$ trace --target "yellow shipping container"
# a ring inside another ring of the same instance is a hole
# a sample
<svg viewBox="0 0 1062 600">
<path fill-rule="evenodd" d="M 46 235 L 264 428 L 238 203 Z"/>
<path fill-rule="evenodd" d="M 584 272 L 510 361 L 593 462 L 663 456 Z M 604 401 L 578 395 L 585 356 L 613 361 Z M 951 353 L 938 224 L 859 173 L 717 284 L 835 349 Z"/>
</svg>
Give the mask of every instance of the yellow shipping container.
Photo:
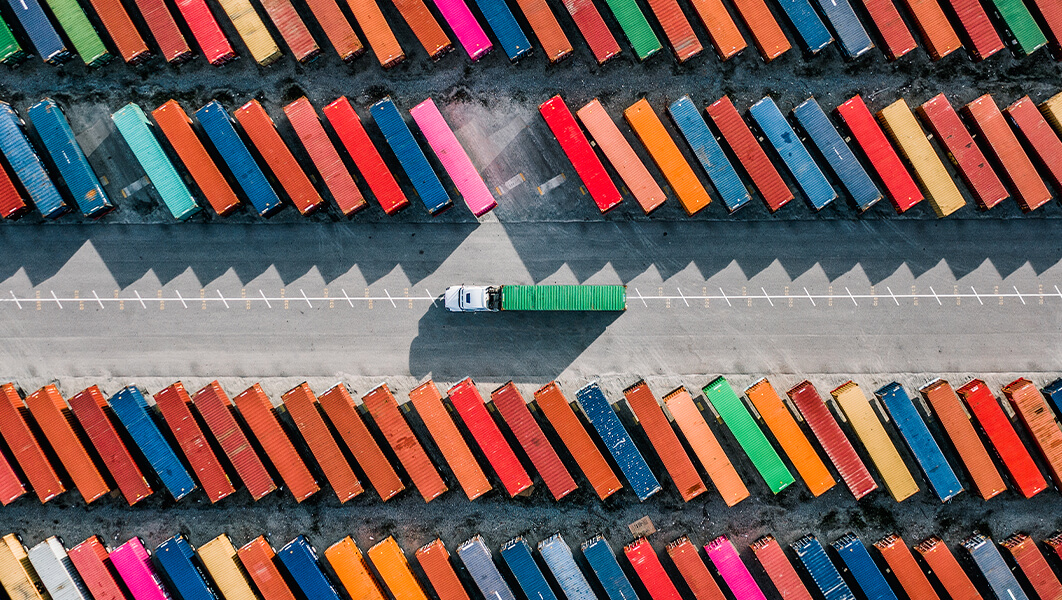
<svg viewBox="0 0 1062 600">
<path fill-rule="evenodd" d="M 207 543 L 200 546 L 196 551 L 200 559 L 225 600 L 258 600 L 245 575 L 237 562 L 237 551 L 226 534 L 222 534 Z"/>
<path fill-rule="evenodd" d="M 0 583 L 7 595 L 9 600 L 42 600 L 41 586 L 35 572 L 29 562 L 26 550 L 16 535 L 12 533 L 3 537 L 4 544 L 0 544 Z"/>
<path fill-rule="evenodd" d="M 383 591 L 370 571 L 362 553 L 353 540 L 348 536 L 326 549 L 325 558 L 337 575 L 351 600 L 385 600 Z"/>
<path fill-rule="evenodd" d="M 405 555 L 393 537 L 389 537 L 368 551 L 369 558 L 382 578 L 395 600 L 428 600 L 421 586 L 412 573 Z"/>
<path fill-rule="evenodd" d="M 1062 91 L 1039 105 L 1040 110 L 1059 135 L 1062 135 Z"/>
<path fill-rule="evenodd" d="M 894 142 L 913 169 L 918 181 L 937 216 L 942 218 L 965 206 L 965 200 L 944 165 L 940 157 L 927 138 L 905 101 L 901 98 L 877 113 L 878 118 Z"/>
<path fill-rule="evenodd" d="M 238 33 L 254 59 L 259 65 L 264 66 L 270 64 L 280 58 L 281 51 L 252 5 L 248 0 L 218 0 L 221 6 L 232 22 Z"/>
</svg>

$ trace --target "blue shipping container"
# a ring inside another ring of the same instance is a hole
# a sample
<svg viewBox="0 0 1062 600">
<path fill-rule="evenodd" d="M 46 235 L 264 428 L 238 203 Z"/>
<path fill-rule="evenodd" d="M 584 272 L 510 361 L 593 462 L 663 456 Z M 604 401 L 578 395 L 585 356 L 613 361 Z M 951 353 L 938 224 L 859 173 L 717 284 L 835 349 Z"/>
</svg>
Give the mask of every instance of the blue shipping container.
<svg viewBox="0 0 1062 600">
<path fill-rule="evenodd" d="M 814 9 L 807 0 L 778 0 L 779 5 L 785 13 L 790 23 L 797 32 L 804 49 L 811 54 L 815 54 L 826 48 L 834 39 Z"/>
<path fill-rule="evenodd" d="M 860 210 L 865 211 L 879 201 L 883 196 L 864 168 L 814 98 L 810 98 L 792 110 L 800 126 L 811 140 Z"/>
<path fill-rule="evenodd" d="M 817 0 L 817 4 L 836 35 L 842 51 L 846 58 L 853 59 L 872 49 L 874 45 L 866 30 L 861 23 L 848 0 Z"/>
<path fill-rule="evenodd" d="M 8 0 L 9 5 L 31 41 L 39 56 L 46 62 L 52 64 L 60 64 L 72 56 L 45 13 L 38 0 Z"/>
<path fill-rule="evenodd" d="M 963 491 L 963 487 L 909 396 L 899 383 L 892 382 L 877 390 L 876 395 L 886 408 L 903 437 L 909 449 L 915 457 L 931 486 L 942 502 L 948 501 Z"/>
<path fill-rule="evenodd" d="M 85 216 L 99 218 L 114 208 L 76 139 L 70 125 L 59 106 L 49 97 L 30 107 L 28 116 L 61 175 L 69 191 Z"/>
<path fill-rule="evenodd" d="M 852 575 L 865 597 L 880 600 L 897 600 L 896 595 L 890 587 L 862 542 L 852 533 L 847 533 L 832 544 Z"/>
<path fill-rule="evenodd" d="M 567 600 L 597 600 L 596 596 L 582 572 L 575 561 L 571 550 L 559 533 L 539 543 L 538 548 L 540 554 L 546 563 L 554 578 L 562 590 Z"/>
<path fill-rule="evenodd" d="M 577 399 L 584 413 L 606 446 L 640 500 L 643 501 L 661 490 L 661 486 L 613 408 L 599 388 L 595 381 L 577 391 Z"/>
<path fill-rule="evenodd" d="M 54 184 L 49 177 L 40 159 L 23 131 L 21 119 L 9 104 L 0 101 L 0 151 L 42 215 L 46 218 L 54 219 L 67 212 L 68 208 Z"/>
<path fill-rule="evenodd" d="M 583 543 L 581 550 L 584 556 L 601 585 L 609 596 L 609 600 L 637 600 L 636 592 L 619 565 L 614 552 L 603 537 L 599 535 Z"/>
<path fill-rule="evenodd" d="M 459 546 L 457 553 L 471 576 L 484 597 L 491 600 L 515 600 L 513 593 L 498 570 L 494 562 L 490 551 L 479 534 Z"/>
<path fill-rule="evenodd" d="M 670 105 L 669 114 L 704 169 L 727 209 L 731 214 L 752 200 L 749 192 L 693 102 L 689 96 L 684 96 Z"/>
<path fill-rule="evenodd" d="M 285 569 L 303 593 L 305 598 L 316 600 L 341 600 L 335 588 L 322 572 L 316 552 L 303 535 L 299 535 L 279 550 L 276 555 Z"/>
<path fill-rule="evenodd" d="M 557 600 L 556 596 L 550 587 L 531 553 L 529 546 L 521 536 L 503 544 L 500 554 L 528 600 Z"/>
<path fill-rule="evenodd" d="M 1054 406 L 1056 413 L 1056 417 L 1062 414 L 1062 379 L 1058 379 L 1043 388 L 1043 393 Z"/>
<path fill-rule="evenodd" d="M 392 100 L 388 97 L 374 104 L 370 109 L 372 116 L 430 214 L 437 214 L 451 207 L 452 201 L 424 154 Z"/>
<path fill-rule="evenodd" d="M 986 536 L 980 534 L 976 534 L 960 543 L 968 552 L 996 597 L 1001 600 L 1029 600 L 1005 562 L 992 540 Z"/>
<path fill-rule="evenodd" d="M 159 566 L 162 574 L 166 579 L 170 590 L 175 592 L 180 600 L 218 600 L 218 596 L 209 588 L 204 574 L 195 563 L 195 551 L 181 533 L 159 545 L 154 552 L 154 556 Z"/>
<path fill-rule="evenodd" d="M 856 600 L 854 595 L 830 560 L 820 542 L 812 535 L 808 535 L 790 545 L 799 558 L 823 596 L 825 600 Z"/>
<path fill-rule="evenodd" d="M 783 115 L 773 99 L 768 96 L 755 103 L 749 110 L 758 127 L 768 139 L 796 181 L 810 205 L 816 210 L 820 210 L 837 198 L 837 194 Z"/>
<path fill-rule="evenodd" d="M 123 389 L 109 399 L 111 408 L 138 448 L 176 501 L 197 488 L 195 483 L 162 434 L 149 413 L 147 402 L 138 388 L 130 386 Z"/>
<path fill-rule="evenodd" d="M 239 185 L 260 216 L 269 216 L 281 208 L 281 201 L 235 129 L 233 120 L 220 103 L 215 100 L 196 111 L 196 117 Z"/>
<path fill-rule="evenodd" d="M 532 49 L 532 45 L 516 20 L 512 12 L 504 1 L 494 0 L 476 0 L 476 3 L 488 24 L 511 61 L 516 61 L 530 53 Z"/>
</svg>

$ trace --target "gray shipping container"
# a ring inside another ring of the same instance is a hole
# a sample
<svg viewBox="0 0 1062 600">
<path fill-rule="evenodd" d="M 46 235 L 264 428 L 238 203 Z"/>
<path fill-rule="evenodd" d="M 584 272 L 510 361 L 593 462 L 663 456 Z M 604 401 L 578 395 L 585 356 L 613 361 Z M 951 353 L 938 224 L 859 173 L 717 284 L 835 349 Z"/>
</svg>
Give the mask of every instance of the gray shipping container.
<svg viewBox="0 0 1062 600">
<path fill-rule="evenodd" d="M 57 537 L 53 536 L 38 544 L 28 551 L 29 560 L 52 600 L 91 600 L 91 596 L 83 586 L 69 557 L 65 548 Z"/>
<path fill-rule="evenodd" d="M 539 543 L 538 550 L 568 600 L 597 600 L 596 596 L 574 559 L 571 550 L 559 533 Z"/>
<path fill-rule="evenodd" d="M 480 536 L 476 536 L 460 545 L 456 551 L 484 597 L 490 600 L 517 600 L 494 563 L 491 552 Z"/>
</svg>

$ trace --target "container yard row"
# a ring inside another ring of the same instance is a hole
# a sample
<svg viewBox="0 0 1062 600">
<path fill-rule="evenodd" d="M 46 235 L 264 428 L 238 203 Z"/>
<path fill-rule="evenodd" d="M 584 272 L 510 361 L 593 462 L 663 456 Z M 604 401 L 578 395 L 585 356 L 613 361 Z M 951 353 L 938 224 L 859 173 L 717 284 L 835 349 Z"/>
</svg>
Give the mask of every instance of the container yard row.
<svg viewBox="0 0 1062 600">
<path fill-rule="evenodd" d="M 851 381 L 823 395 L 807 380 L 781 394 L 767 379 L 758 380 L 742 396 L 721 376 L 702 387 L 702 397 L 681 386 L 660 397 L 642 380 L 624 390 L 622 404 L 611 402 L 595 382 L 576 391 L 574 405 L 555 382 L 538 389 L 530 404 L 512 381 L 484 397 L 470 377 L 452 386 L 445 395 L 431 379 L 408 392 L 409 401 L 401 403 L 385 383 L 356 400 L 342 382 L 318 396 L 305 382 L 283 394 L 278 408 L 257 383 L 231 399 L 216 381 L 191 394 L 179 381 L 155 394 L 153 405 L 137 386 L 127 387 L 107 399 L 96 385 L 66 398 L 54 383 L 23 397 L 13 383 L 0 386 L 0 500 L 6 506 L 31 492 L 44 503 L 74 487 L 87 504 L 118 490 L 130 506 L 161 490 L 177 501 L 200 488 L 212 504 L 234 494 L 241 483 L 255 501 L 284 487 L 300 503 L 328 486 L 342 503 L 372 487 L 384 502 L 410 488 L 427 503 L 456 486 L 471 501 L 495 489 L 506 497 L 530 496 L 538 479 L 557 502 L 585 484 L 603 501 L 627 488 L 642 502 L 666 488 L 687 502 L 709 492 L 709 484 L 729 507 L 751 496 L 802 487 L 815 496 L 844 487 L 857 502 L 881 487 L 898 503 L 921 491 L 947 503 L 965 491 L 984 500 L 1009 492 L 1029 499 L 1053 486 L 1062 490 L 1062 432 L 1054 410 L 1062 410 L 1062 379 L 1040 389 L 1024 377 L 1003 387 L 1004 406 L 983 381 L 974 379 L 955 389 L 947 380 L 933 380 L 912 395 L 894 381 L 869 394 Z M 442 456 L 444 470 L 430 456 Z"/>
<path fill-rule="evenodd" d="M 899 214 L 925 200 L 939 218 L 950 215 L 967 204 L 961 185 L 982 211 L 1013 198 L 1026 213 L 1047 204 L 1062 187 L 1062 93 L 1037 105 L 1027 95 L 1002 108 L 989 93 L 956 110 L 943 93 L 912 109 L 902 97 L 873 114 L 858 94 L 834 109 L 833 120 L 813 97 L 791 109 L 789 119 L 769 95 L 751 106 L 743 118 L 727 95 L 709 105 L 704 115 L 688 95 L 665 107 L 676 132 L 673 136 L 645 98 L 622 111 L 629 132 L 622 130 L 597 99 L 573 112 L 559 95 L 540 105 L 540 113 L 595 205 L 604 214 L 629 196 L 649 215 L 673 195 L 691 217 L 718 198 L 730 214 L 758 198 L 774 213 L 801 195 L 814 212 L 842 198 L 861 213 L 886 197 Z M 115 127 L 174 219 L 185 220 L 208 206 L 219 217 L 245 206 L 265 218 L 291 204 L 304 216 L 325 208 L 328 197 L 347 218 L 375 201 L 388 216 L 411 205 L 405 189 L 411 189 L 431 216 L 447 210 L 460 198 L 476 218 L 498 206 L 491 190 L 434 101 L 429 98 L 409 110 L 412 127 L 391 97 L 373 104 L 367 111 L 384 142 L 376 145 L 354 107 L 344 96 L 323 107 L 324 120 L 305 96 L 283 107 L 284 118 L 301 147 L 288 147 L 277 124 L 256 99 L 230 112 L 216 99 L 194 112 L 195 120 L 173 99 L 147 114 L 133 103 L 110 115 Z M 0 102 L 0 150 L 7 167 L 0 165 L 0 218 L 18 218 L 34 207 L 46 219 L 56 219 L 74 208 L 96 220 L 118 207 L 97 176 L 59 104 L 46 98 L 26 110 L 33 132 L 9 104 Z M 643 162 L 629 140 L 633 134 L 653 164 Z M 961 181 L 952 178 L 939 152 L 943 151 Z M 695 159 L 688 161 L 680 143 Z"/>
<path fill-rule="evenodd" d="M 747 48 L 749 37 L 764 61 L 770 61 L 791 49 L 793 40 L 806 55 L 816 55 L 835 42 L 842 56 L 850 60 L 870 52 L 878 43 L 887 59 L 894 60 L 919 47 L 894 0 L 813 0 L 787 0 L 770 3 L 785 17 L 778 20 L 765 0 L 735 0 L 728 7 L 720 0 L 690 0 L 685 8 L 676 0 L 651 0 L 646 14 L 635 0 L 606 0 L 607 9 L 620 31 L 610 30 L 593 0 L 515 0 L 516 9 L 497 0 L 474 0 L 479 19 L 464 0 L 433 0 L 437 12 L 432 12 L 423 0 L 401 0 L 393 3 L 428 57 L 436 60 L 459 44 L 472 62 L 492 51 L 496 43 L 511 62 L 521 60 L 537 47 L 551 64 L 573 55 L 576 47 L 565 33 L 569 17 L 594 58 L 601 64 L 623 51 L 618 39 L 626 41 L 630 52 L 641 61 L 661 51 L 665 42 L 679 63 L 703 53 L 706 38 L 723 61 Z M 218 0 L 213 12 L 207 0 L 185 0 L 176 4 L 176 13 L 161 0 L 137 0 L 126 5 L 117 0 L 7 0 L 27 47 L 22 46 L 8 24 L 0 20 L 0 62 L 17 62 L 33 51 L 47 63 L 60 64 L 77 55 L 89 66 L 100 66 L 116 56 L 129 63 L 140 63 L 155 55 L 170 63 L 182 63 L 201 53 L 211 65 L 221 65 L 243 54 L 264 67 L 278 60 L 286 50 L 299 62 L 311 62 L 330 47 L 347 62 L 371 50 L 383 67 L 390 67 L 422 49 L 403 48 L 375 0 L 348 0 L 349 9 L 366 42 L 359 36 L 336 0 L 309 0 L 297 9 L 290 0 L 264 0 L 256 7 L 248 0 Z M 1010 46 L 1016 56 L 1025 56 L 1050 43 L 1054 51 L 1062 50 L 1062 10 L 1051 0 L 920 0 L 904 0 L 902 4 L 926 51 L 935 61 L 965 46 L 974 60 L 982 60 Z M 223 15 L 237 32 L 239 41 L 227 38 L 215 15 Z M 315 39 L 301 16 L 312 16 L 327 39 Z M 695 14 L 703 29 L 698 33 L 686 14 Z M 106 43 L 92 22 L 100 23 L 110 43 Z M 135 25 L 133 16 L 146 25 L 146 30 Z M 779 23 L 789 26 L 788 37 Z"/>
</svg>

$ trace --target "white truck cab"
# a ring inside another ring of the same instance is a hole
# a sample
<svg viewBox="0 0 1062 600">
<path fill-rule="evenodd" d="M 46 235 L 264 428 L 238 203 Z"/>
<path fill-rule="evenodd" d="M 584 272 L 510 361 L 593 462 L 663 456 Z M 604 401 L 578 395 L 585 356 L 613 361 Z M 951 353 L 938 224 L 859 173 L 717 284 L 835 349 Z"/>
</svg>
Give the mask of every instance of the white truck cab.
<svg viewBox="0 0 1062 600">
<path fill-rule="evenodd" d="M 500 287 L 486 286 L 472 286 L 462 285 L 460 286 L 451 286 L 446 289 L 444 295 L 444 305 L 447 310 L 453 312 L 477 312 L 496 311 L 500 310 Z"/>
</svg>

